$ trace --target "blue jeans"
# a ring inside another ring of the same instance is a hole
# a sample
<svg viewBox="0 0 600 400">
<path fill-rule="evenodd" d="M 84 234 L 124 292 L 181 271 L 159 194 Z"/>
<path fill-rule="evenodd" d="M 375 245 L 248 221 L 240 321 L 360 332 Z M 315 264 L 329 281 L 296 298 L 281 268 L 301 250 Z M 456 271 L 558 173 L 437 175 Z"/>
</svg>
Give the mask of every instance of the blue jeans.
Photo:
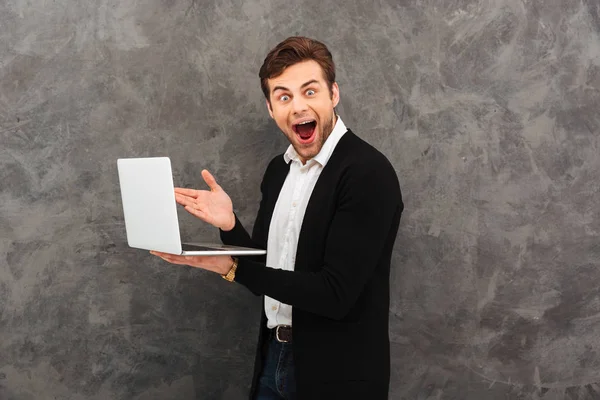
<svg viewBox="0 0 600 400">
<path fill-rule="evenodd" d="M 292 349 L 292 343 L 280 343 L 276 339 L 274 334 L 268 339 L 267 352 L 264 361 L 255 397 L 255 400 L 296 400 L 296 390 Z"/>
</svg>

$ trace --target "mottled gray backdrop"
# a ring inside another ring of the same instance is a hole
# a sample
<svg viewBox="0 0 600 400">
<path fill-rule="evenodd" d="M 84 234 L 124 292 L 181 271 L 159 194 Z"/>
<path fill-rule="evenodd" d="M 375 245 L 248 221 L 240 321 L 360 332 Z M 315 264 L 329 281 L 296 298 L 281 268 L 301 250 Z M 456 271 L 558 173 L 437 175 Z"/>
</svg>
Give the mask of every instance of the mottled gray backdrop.
<svg viewBox="0 0 600 400">
<path fill-rule="evenodd" d="M 392 344 L 391 399 L 600 399 L 600 0 L 379 0 L 369 1 L 287 0 L 152 0 L 146 1 L 0 0 L 0 399 L 244 399 L 250 380 L 261 303 L 243 287 L 226 283 L 216 274 L 169 265 L 126 245 L 116 166 L 117 157 L 170 155 L 177 185 L 200 187 L 200 169 L 211 169 L 234 200 L 236 211 L 250 228 L 260 199 L 258 186 L 267 161 L 285 149 L 286 141 L 268 117 L 256 74 L 268 50 L 285 37 L 299 33 L 325 41 L 335 56 L 342 99 L 339 111 L 348 126 L 388 155 L 399 175 L 406 205 L 393 261 L 390 319 Z M 184 235 L 217 240 L 218 234 L 182 212 L 180 218 Z"/>
</svg>

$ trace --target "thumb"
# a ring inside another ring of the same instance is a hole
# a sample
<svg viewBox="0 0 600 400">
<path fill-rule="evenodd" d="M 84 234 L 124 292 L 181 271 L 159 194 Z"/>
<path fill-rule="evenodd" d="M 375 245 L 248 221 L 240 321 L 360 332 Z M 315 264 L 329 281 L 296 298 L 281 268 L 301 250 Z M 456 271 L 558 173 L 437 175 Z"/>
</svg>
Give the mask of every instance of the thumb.
<svg viewBox="0 0 600 400">
<path fill-rule="evenodd" d="M 212 174 L 207 170 L 203 170 L 201 173 L 204 180 L 211 190 L 216 190 L 220 188 Z"/>
</svg>

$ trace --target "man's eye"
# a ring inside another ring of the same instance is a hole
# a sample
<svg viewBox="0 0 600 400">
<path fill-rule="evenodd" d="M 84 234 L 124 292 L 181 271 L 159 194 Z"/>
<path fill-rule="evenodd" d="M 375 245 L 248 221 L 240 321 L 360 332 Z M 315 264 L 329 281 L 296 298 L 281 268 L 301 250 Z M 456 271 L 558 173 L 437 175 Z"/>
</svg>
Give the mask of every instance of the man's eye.
<svg viewBox="0 0 600 400">
<path fill-rule="evenodd" d="M 287 95 L 284 95 L 280 96 L 280 101 L 284 101 L 284 102 L 289 100 L 289 96 Z"/>
<path fill-rule="evenodd" d="M 315 91 L 311 89 L 307 90 L 306 94 L 309 96 L 311 96 L 315 95 Z"/>
</svg>

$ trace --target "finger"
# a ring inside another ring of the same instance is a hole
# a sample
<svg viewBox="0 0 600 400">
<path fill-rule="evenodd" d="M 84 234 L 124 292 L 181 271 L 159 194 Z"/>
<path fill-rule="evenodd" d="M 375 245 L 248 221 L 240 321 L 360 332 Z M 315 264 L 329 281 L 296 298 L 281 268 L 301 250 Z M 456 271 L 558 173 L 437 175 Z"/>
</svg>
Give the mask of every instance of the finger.
<svg viewBox="0 0 600 400">
<path fill-rule="evenodd" d="M 210 265 L 203 265 L 206 258 L 205 256 L 181 256 L 168 254 L 161 258 L 166 261 L 173 264 L 189 266 L 197 268 L 205 269 L 213 271 L 215 269 Z"/>
<path fill-rule="evenodd" d="M 150 254 L 157 256 L 162 258 L 169 255 L 168 253 L 158 252 L 160 251 L 150 251 Z"/>
<path fill-rule="evenodd" d="M 211 190 L 211 191 L 218 190 L 220 187 L 217 183 L 215 178 L 213 176 L 208 170 L 203 170 L 202 172 L 202 176 L 204 180 Z"/>
<path fill-rule="evenodd" d="M 195 203 L 195 199 L 188 196 L 183 195 L 179 194 L 176 193 L 175 196 L 176 202 L 181 205 L 186 206 L 193 206 Z"/>
<path fill-rule="evenodd" d="M 169 256 L 158 256 L 161 258 L 165 261 L 173 264 L 182 265 L 188 265 L 189 259 L 188 261 L 185 257 L 179 256 L 167 255 Z"/>
<path fill-rule="evenodd" d="M 161 252 L 155 251 L 150 251 L 150 253 L 161 258 L 166 261 L 170 262 L 181 261 L 185 259 L 185 257 L 168 253 Z"/>
<path fill-rule="evenodd" d="M 170 255 L 171 254 L 155 251 L 150 251 L 151 254 L 161 258 L 164 260 L 168 259 Z"/>
<path fill-rule="evenodd" d="M 174 189 L 176 194 L 178 194 L 186 196 L 193 198 L 196 198 L 198 195 L 198 190 L 192 189 L 175 187 L 177 188 Z"/>
</svg>

